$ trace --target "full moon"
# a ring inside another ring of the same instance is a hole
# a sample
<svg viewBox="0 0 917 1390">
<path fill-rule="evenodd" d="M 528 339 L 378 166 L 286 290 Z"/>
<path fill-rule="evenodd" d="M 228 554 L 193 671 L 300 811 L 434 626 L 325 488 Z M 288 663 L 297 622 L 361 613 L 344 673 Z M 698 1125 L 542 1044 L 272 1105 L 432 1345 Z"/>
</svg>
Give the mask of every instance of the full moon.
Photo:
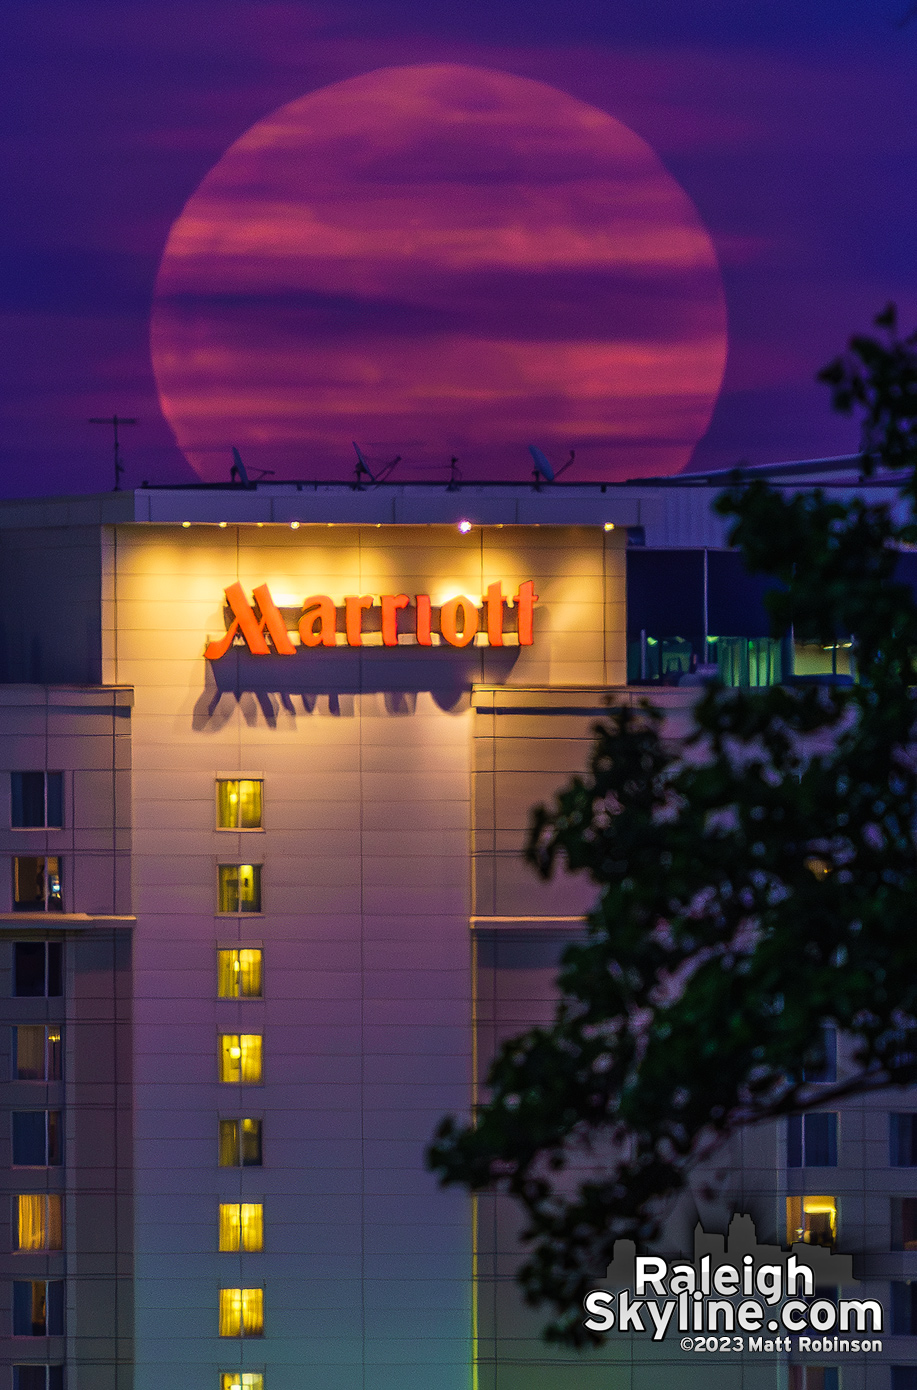
<svg viewBox="0 0 917 1390">
<path fill-rule="evenodd" d="M 163 411 L 194 470 L 206 481 L 227 479 L 234 445 L 250 470 L 271 470 L 277 478 L 340 478 L 353 469 L 355 440 L 372 464 L 402 456 L 396 477 L 444 478 L 454 455 L 465 478 L 520 478 L 531 469 L 526 445 L 537 444 L 558 465 L 575 448 L 577 463 L 569 478 L 618 480 L 678 472 L 707 428 L 722 380 L 727 346 L 725 305 L 715 250 L 695 207 L 646 142 L 612 116 L 545 84 L 498 71 L 455 65 L 381 69 L 310 93 L 257 122 L 231 146 L 198 186 L 171 229 L 157 279 L 151 326 L 152 357 Z"/>
</svg>

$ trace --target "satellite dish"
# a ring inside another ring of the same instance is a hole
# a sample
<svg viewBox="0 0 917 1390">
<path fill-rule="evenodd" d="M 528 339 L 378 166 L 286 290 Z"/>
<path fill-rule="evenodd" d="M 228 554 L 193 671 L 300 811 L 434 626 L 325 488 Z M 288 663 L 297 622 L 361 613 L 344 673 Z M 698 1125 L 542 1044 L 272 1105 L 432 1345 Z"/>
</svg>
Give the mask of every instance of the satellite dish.
<svg viewBox="0 0 917 1390">
<path fill-rule="evenodd" d="M 364 475 L 373 482 L 377 482 L 376 478 L 368 466 L 364 456 L 356 442 L 352 441 L 353 445 L 358 461 L 355 470 L 356 486 L 358 490 L 362 487 L 361 480 Z"/>
<path fill-rule="evenodd" d="M 540 478 L 552 483 L 555 479 L 555 474 L 552 466 L 543 451 L 535 445 L 529 445 L 529 451 L 533 459 L 536 484 Z"/>
<path fill-rule="evenodd" d="M 242 460 L 237 448 L 233 446 L 232 451 L 234 461 L 230 472 L 231 481 L 238 479 L 241 484 L 246 487 L 250 486 L 250 483 L 246 468 Z"/>
</svg>

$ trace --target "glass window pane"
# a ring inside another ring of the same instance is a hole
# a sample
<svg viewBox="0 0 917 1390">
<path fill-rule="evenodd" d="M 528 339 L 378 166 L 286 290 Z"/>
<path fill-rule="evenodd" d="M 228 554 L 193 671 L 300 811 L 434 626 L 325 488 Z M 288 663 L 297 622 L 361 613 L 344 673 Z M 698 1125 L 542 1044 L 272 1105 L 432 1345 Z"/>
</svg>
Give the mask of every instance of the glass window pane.
<svg viewBox="0 0 917 1390">
<path fill-rule="evenodd" d="M 240 1209 L 241 1250 L 252 1252 L 264 1250 L 263 1215 L 263 1205 L 259 1203 L 242 1203 Z"/>
<path fill-rule="evenodd" d="M 48 1240 L 47 1249 L 52 1250 L 63 1250 L 63 1196 L 58 1193 L 52 1193 L 47 1195 L 48 1211 L 47 1224 Z"/>
<path fill-rule="evenodd" d="M 63 942 L 47 942 L 47 997 L 61 997 L 63 993 Z"/>
<path fill-rule="evenodd" d="M 231 1120 L 219 1120 L 219 1165 L 229 1167 L 239 1166 L 240 1160 L 239 1121 L 230 1119 Z"/>
<path fill-rule="evenodd" d="M 804 1116 L 804 1158 L 806 1166 L 837 1166 L 837 1113 L 815 1112 Z"/>
<path fill-rule="evenodd" d="M 231 1252 L 240 1250 L 240 1220 L 241 1206 L 237 1203 L 219 1205 L 219 1243 L 218 1247 L 221 1252 Z"/>
<path fill-rule="evenodd" d="M 46 1051 L 46 1030 L 44 1026 L 34 1025 L 21 1025 L 13 1028 L 13 1078 L 17 1080 L 44 1081 L 46 1077 L 45 1065 Z"/>
<path fill-rule="evenodd" d="M 242 1052 L 239 1035 L 221 1035 L 220 1040 L 219 1063 L 219 1073 L 220 1081 L 224 1083 L 238 1083 L 241 1079 L 241 1065 Z"/>
<path fill-rule="evenodd" d="M 14 948 L 13 992 L 16 997 L 40 997 L 45 995 L 46 985 L 46 944 L 42 942 L 15 942 Z"/>
<path fill-rule="evenodd" d="M 246 949 L 238 951 L 238 992 L 240 997 L 247 998 L 262 998 L 262 951 L 258 949 Z"/>
<path fill-rule="evenodd" d="M 60 1365 L 48 1367 L 48 1390 L 64 1390 L 64 1367 Z"/>
<path fill-rule="evenodd" d="M 218 954 L 218 997 L 222 999 L 238 997 L 240 965 L 238 951 L 219 949 Z"/>
<path fill-rule="evenodd" d="M 47 1306 L 45 1281 L 23 1281 L 15 1280 L 13 1284 L 13 1336 L 47 1336 Z"/>
<path fill-rule="evenodd" d="M 219 1297 L 219 1335 L 223 1337 L 237 1337 L 241 1335 L 242 1313 L 242 1289 L 221 1289 Z"/>
<path fill-rule="evenodd" d="M 242 1337 L 259 1337 L 263 1335 L 264 1325 L 264 1309 L 263 1288 L 241 1289 L 242 1303 Z"/>
<path fill-rule="evenodd" d="M 801 1167 L 803 1163 L 802 1148 L 802 1115 L 792 1115 L 787 1118 L 787 1166 L 791 1168 Z"/>
<path fill-rule="evenodd" d="M 47 1284 L 47 1335 L 64 1335 L 64 1284 L 62 1280 L 50 1280 Z"/>
<path fill-rule="evenodd" d="M 262 824 L 262 782 L 258 780 L 243 780 L 238 783 L 239 793 L 239 825 L 241 829 L 260 828 Z"/>
<path fill-rule="evenodd" d="M 48 772 L 46 776 L 46 806 L 47 826 L 51 828 L 62 828 L 64 824 L 63 807 L 63 774 L 59 772 Z"/>
<path fill-rule="evenodd" d="M 217 779 L 217 820 L 218 828 L 234 829 L 239 827 L 239 783 L 235 780 Z"/>
<path fill-rule="evenodd" d="M 223 913 L 235 913 L 239 911 L 239 865 L 219 865 L 218 870 L 218 912 Z"/>
<path fill-rule="evenodd" d="M 245 1118 L 240 1121 L 241 1135 L 241 1156 L 242 1166 L 262 1166 L 262 1123 L 260 1119 Z"/>
<path fill-rule="evenodd" d="M 62 1079 L 62 1034 L 59 1027 L 51 1026 L 47 1031 L 47 1047 L 46 1076 L 48 1081 L 58 1081 Z"/>
<path fill-rule="evenodd" d="M 890 1129 L 890 1165 L 908 1167 L 917 1165 L 917 1113 L 893 1113 L 889 1115 Z"/>
<path fill-rule="evenodd" d="M 47 1166 L 47 1127 L 48 1116 L 46 1111 L 33 1111 L 29 1112 L 12 1112 L 12 1166 L 39 1167 Z"/>
<path fill-rule="evenodd" d="M 29 856 L 18 856 L 13 860 L 14 876 L 14 909 L 24 911 L 39 911 L 45 909 L 45 858 Z"/>
<path fill-rule="evenodd" d="M 220 1390 L 264 1390 L 264 1377 L 262 1372 L 225 1372 L 221 1373 Z"/>
<path fill-rule="evenodd" d="M 13 772 L 11 776 L 11 825 L 17 828 L 35 828 L 44 827 L 46 823 L 45 798 L 45 774 L 41 772 Z"/>
<path fill-rule="evenodd" d="M 52 856 L 47 858 L 46 865 L 47 910 L 52 911 L 63 911 L 61 865 L 59 857 Z"/>
<path fill-rule="evenodd" d="M 43 1365 L 33 1365 L 13 1366 L 13 1390 L 48 1390 L 47 1367 Z"/>
<path fill-rule="evenodd" d="M 62 1120 L 61 1111 L 46 1111 L 47 1125 L 47 1160 L 48 1166 L 60 1166 L 62 1162 Z"/>
<path fill-rule="evenodd" d="M 240 1036 L 241 1056 L 241 1080 L 243 1084 L 260 1084 L 262 1080 L 262 1035 L 249 1034 Z"/>
<path fill-rule="evenodd" d="M 21 1251 L 41 1251 L 48 1248 L 47 1198 L 45 1194 L 19 1194 L 16 1199 L 17 1209 L 17 1249 Z"/>
<path fill-rule="evenodd" d="M 261 913 L 261 865 L 239 865 L 238 869 L 239 879 L 239 911 Z"/>
</svg>

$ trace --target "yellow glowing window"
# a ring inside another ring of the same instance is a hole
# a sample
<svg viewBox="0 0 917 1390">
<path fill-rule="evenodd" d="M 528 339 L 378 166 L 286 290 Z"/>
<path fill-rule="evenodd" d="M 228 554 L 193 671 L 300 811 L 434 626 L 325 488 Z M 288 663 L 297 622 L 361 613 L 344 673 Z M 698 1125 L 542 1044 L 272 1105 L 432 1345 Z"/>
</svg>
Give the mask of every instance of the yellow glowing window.
<svg viewBox="0 0 917 1390">
<path fill-rule="evenodd" d="M 261 865 L 242 864 L 218 865 L 218 912 L 223 913 L 261 913 Z"/>
<path fill-rule="evenodd" d="M 219 949 L 218 954 L 218 994 L 220 998 L 262 998 L 262 951 L 258 949 L 247 949 Z"/>
<path fill-rule="evenodd" d="M 220 829 L 260 829 L 262 825 L 263 784 L 261 780 L 247 779 L 232 780 L 217 779 L 217 824 Z"/>
<path fill-rule="evenodd" d="M 258 1203 L 219 1204 L 219 1250 L 223 1252 L 244 1251 L 260 1251 L 264 1249 L 263 1205 Z"/>
<path fill-rule="evenodd" d="M 226 1167 L 249 1166 L 262 1166 L 262 1123 L 260 1119 L 248 1118 L 219 1120 L 219 1164 Z"/>
<path fill-rule="evenodd" d="M 13 1079 L 31 1081 L 59 1081 L 62 1075 L 61 1031 L 59 1026 L 20 1025 L 13 1028 Z"/>
<path fill-rule="evenodd" d="M 264 1377 L 262 1372 L 238 1372 L 221 1372 L 220 1390 L 264 1390 Z"/>
<path fill-rule="evenodd" d="M 62 1198 L 60 1194 L 46 1194 L 17 1194 L 17 1248 L 21 1251 L 36 1251 L 59 1250 L 63 1248 Z"/>
<path fill-rule="evenodd" d="M 255 1034 L 240 1035 L 226 1034 L 220 1036 L 220 1082 L 235 1084 L 259 1084 L 262 1080 L 262 1036 Z"/>
<path fill-rule="evenodd" d="M 227 1288 L 220 1290 L 219 1313 L 219 1335 L 223 1337 L 259 1337 L 263 1335 L 264 1327 L 264 1311 L 263 1288 Z"/>
<path fill-rule="evenodd" d="M 800 1242 L 815 1245 L 834 1246 L 837 1236 L 837 1202 L 835 1196 L 792 1196 L 786 1199 L 787 1225 L 787 1244 Z"/>
</svg>

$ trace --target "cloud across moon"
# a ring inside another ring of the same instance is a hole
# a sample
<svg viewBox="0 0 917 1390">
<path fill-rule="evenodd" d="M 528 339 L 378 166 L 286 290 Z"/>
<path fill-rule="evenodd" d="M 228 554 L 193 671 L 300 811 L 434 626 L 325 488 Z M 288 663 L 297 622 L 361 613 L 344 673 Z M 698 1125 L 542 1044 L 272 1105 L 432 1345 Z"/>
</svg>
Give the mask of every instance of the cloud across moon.
<svg viewBox="0 0 917 1390">
<path fill-rule="evenodd" d="M 353 439 L 375 460 L 404 456 L 398 475 L 435 478 L 457 454 L 465 477 L 521 477 L 531 469 L 525 445 L 536 442 L 558 463 L 575 447 L 578 477 L 617 479 L 677 472 L 709 424 L 725 367 L 727 318 L 715 250 L 691 201 L 643 140 L 611 116 L 542 83 L 497 71 L 456 65 L 387 68 L 334 84 L 290 103 L 257 123 L 230 147 L 202 182 L 171 229 L 159 272 L 151 325 L 152 356 L 163 410 L 192 466 L 206 480 L 227 479 L 233 444 L 251 468 L 273 469 L 278 477 L 340 477 L 354 466 Z"/>
</svg>

